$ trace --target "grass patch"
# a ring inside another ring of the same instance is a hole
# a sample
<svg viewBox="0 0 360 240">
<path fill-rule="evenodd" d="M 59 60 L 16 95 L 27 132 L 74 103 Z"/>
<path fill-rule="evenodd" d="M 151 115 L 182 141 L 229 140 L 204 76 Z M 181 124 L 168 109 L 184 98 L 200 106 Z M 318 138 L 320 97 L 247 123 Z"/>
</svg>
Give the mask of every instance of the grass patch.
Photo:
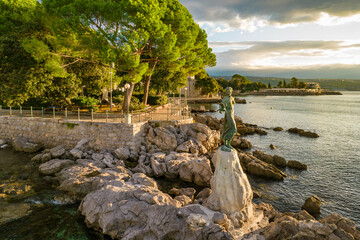
<svg viewBox="0 0 360 240">
<path fill-rule="evenodd" d="M 80 124 L 72 123 L 64 123 L 67 127 L 69 129 L 74 129 L 75 125 L 76 126 Z"/>
</svg>

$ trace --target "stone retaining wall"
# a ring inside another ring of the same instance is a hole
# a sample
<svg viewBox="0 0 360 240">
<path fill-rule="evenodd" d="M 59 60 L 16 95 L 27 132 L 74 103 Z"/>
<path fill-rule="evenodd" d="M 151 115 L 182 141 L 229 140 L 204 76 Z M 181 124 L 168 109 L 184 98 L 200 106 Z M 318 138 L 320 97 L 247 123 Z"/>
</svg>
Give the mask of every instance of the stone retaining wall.
<svg viewBox="0 0 360 240">
<path fill-rule="evenodd" d="M 115 149 L 119 147 L 128 147 L 131 149 L 135 149 L 142 141 L 145 135 L 144 130 L 146 122 L 132 124 L 118 123 L 90 122 L 55 119 L 49 119 L 22 117 L 14 117 L 4 116 L 0 118 L 0 139 L 12 140 L 17 137 L 21 136 L 35 143 L 42 143 L 47 148 L 53 147 L 61 144 L 70 148 L 75 146 L 78 141 L 84 138 L 88 138 L 93 140 L 94 147 L 106 149 Z M 174 121 L 174 124 L 181 124 L 190 123 L 194 120 L 188 119 Z"/>
</svg>

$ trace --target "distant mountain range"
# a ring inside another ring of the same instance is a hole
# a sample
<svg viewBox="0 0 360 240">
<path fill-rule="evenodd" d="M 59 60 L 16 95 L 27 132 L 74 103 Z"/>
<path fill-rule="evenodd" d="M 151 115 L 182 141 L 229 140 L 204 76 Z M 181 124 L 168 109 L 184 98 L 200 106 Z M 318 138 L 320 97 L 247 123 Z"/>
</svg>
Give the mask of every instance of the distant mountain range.
<svg viewBox="0 0 360 240">
<path fill-rule="evenodd" d="M 360 91 L 360 78 L 359 80 L 347 79 L 299 79 L 298 77 L 298 81 L 309 82 L 315 82 L 319 83 L 321 88 L 330 90 L 345 91 Z M 290 84 L 291 78 L 287 78 L 267 77 L 262 77 L 246 76 L 250 81 L 255 82 L 261 82 L 267 84 L 271 83 L 271 86 L 276 87 L 279 81 L 285 81 Z M 211 76 L 216 79 L 219 78 L 223 78 L 227 80 L 231 80 L 232 76 Z"/>
</svg>

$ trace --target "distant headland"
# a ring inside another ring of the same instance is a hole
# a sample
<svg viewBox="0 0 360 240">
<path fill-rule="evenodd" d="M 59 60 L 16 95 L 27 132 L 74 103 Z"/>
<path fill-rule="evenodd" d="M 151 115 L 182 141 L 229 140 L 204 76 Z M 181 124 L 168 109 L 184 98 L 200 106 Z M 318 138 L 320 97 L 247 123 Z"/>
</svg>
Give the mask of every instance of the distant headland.
<svg viewBox="0 0 360 240">
<path fill-rule="evenodd" d="M 323 78 L 325 79 L 298 79 L 306 83 L 311 82 L 315 82 L 319 84 L 324 89 L 336 91 L 360 91 L 360 79 L 327 79 Z M 291 78 L 268 77 L 247 76 L 246 77 L 247 79 L 253 82 L 260 82 L 274 86 L 276 86 L 277 85 L 279 81 L 283 81 L 290 82 Z M 223 78 L 227 80 L 231 80 L 233 76 L 211 76 L 216 79 L 221 78 Z"/>
</svg>

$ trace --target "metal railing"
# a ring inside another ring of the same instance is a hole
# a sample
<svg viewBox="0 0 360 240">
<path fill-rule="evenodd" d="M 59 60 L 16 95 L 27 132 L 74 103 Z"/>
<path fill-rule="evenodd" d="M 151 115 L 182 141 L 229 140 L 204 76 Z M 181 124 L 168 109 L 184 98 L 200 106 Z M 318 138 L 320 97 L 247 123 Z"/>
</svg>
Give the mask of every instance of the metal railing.
<svg viewBox="0 0 360 240">
<path fill-rule="evenodd" d="M 0 106 L 0 117 L 5 116 L 38 118 L 70 120 L 96 122 L 102 122 L 125 123 L 127 114 L 122 111 L 110 113 L 108 110 L 102 111 L 94 111 L 90 109 L 71 108 L 73 109 L 51 107 L 47 108 L 41 107 L 9 107 Z M 153 109 L 149 108 L 144 110 L 130 111 L 129 114 L 131 117 L 131 123 L 136 123 L 150 121 L 167 121 L 187 119 L 191 117 L 191 111 L 189 107 L 180 105 L 169 104 L 166 106 L 161 108 Z"/>
</svg>

